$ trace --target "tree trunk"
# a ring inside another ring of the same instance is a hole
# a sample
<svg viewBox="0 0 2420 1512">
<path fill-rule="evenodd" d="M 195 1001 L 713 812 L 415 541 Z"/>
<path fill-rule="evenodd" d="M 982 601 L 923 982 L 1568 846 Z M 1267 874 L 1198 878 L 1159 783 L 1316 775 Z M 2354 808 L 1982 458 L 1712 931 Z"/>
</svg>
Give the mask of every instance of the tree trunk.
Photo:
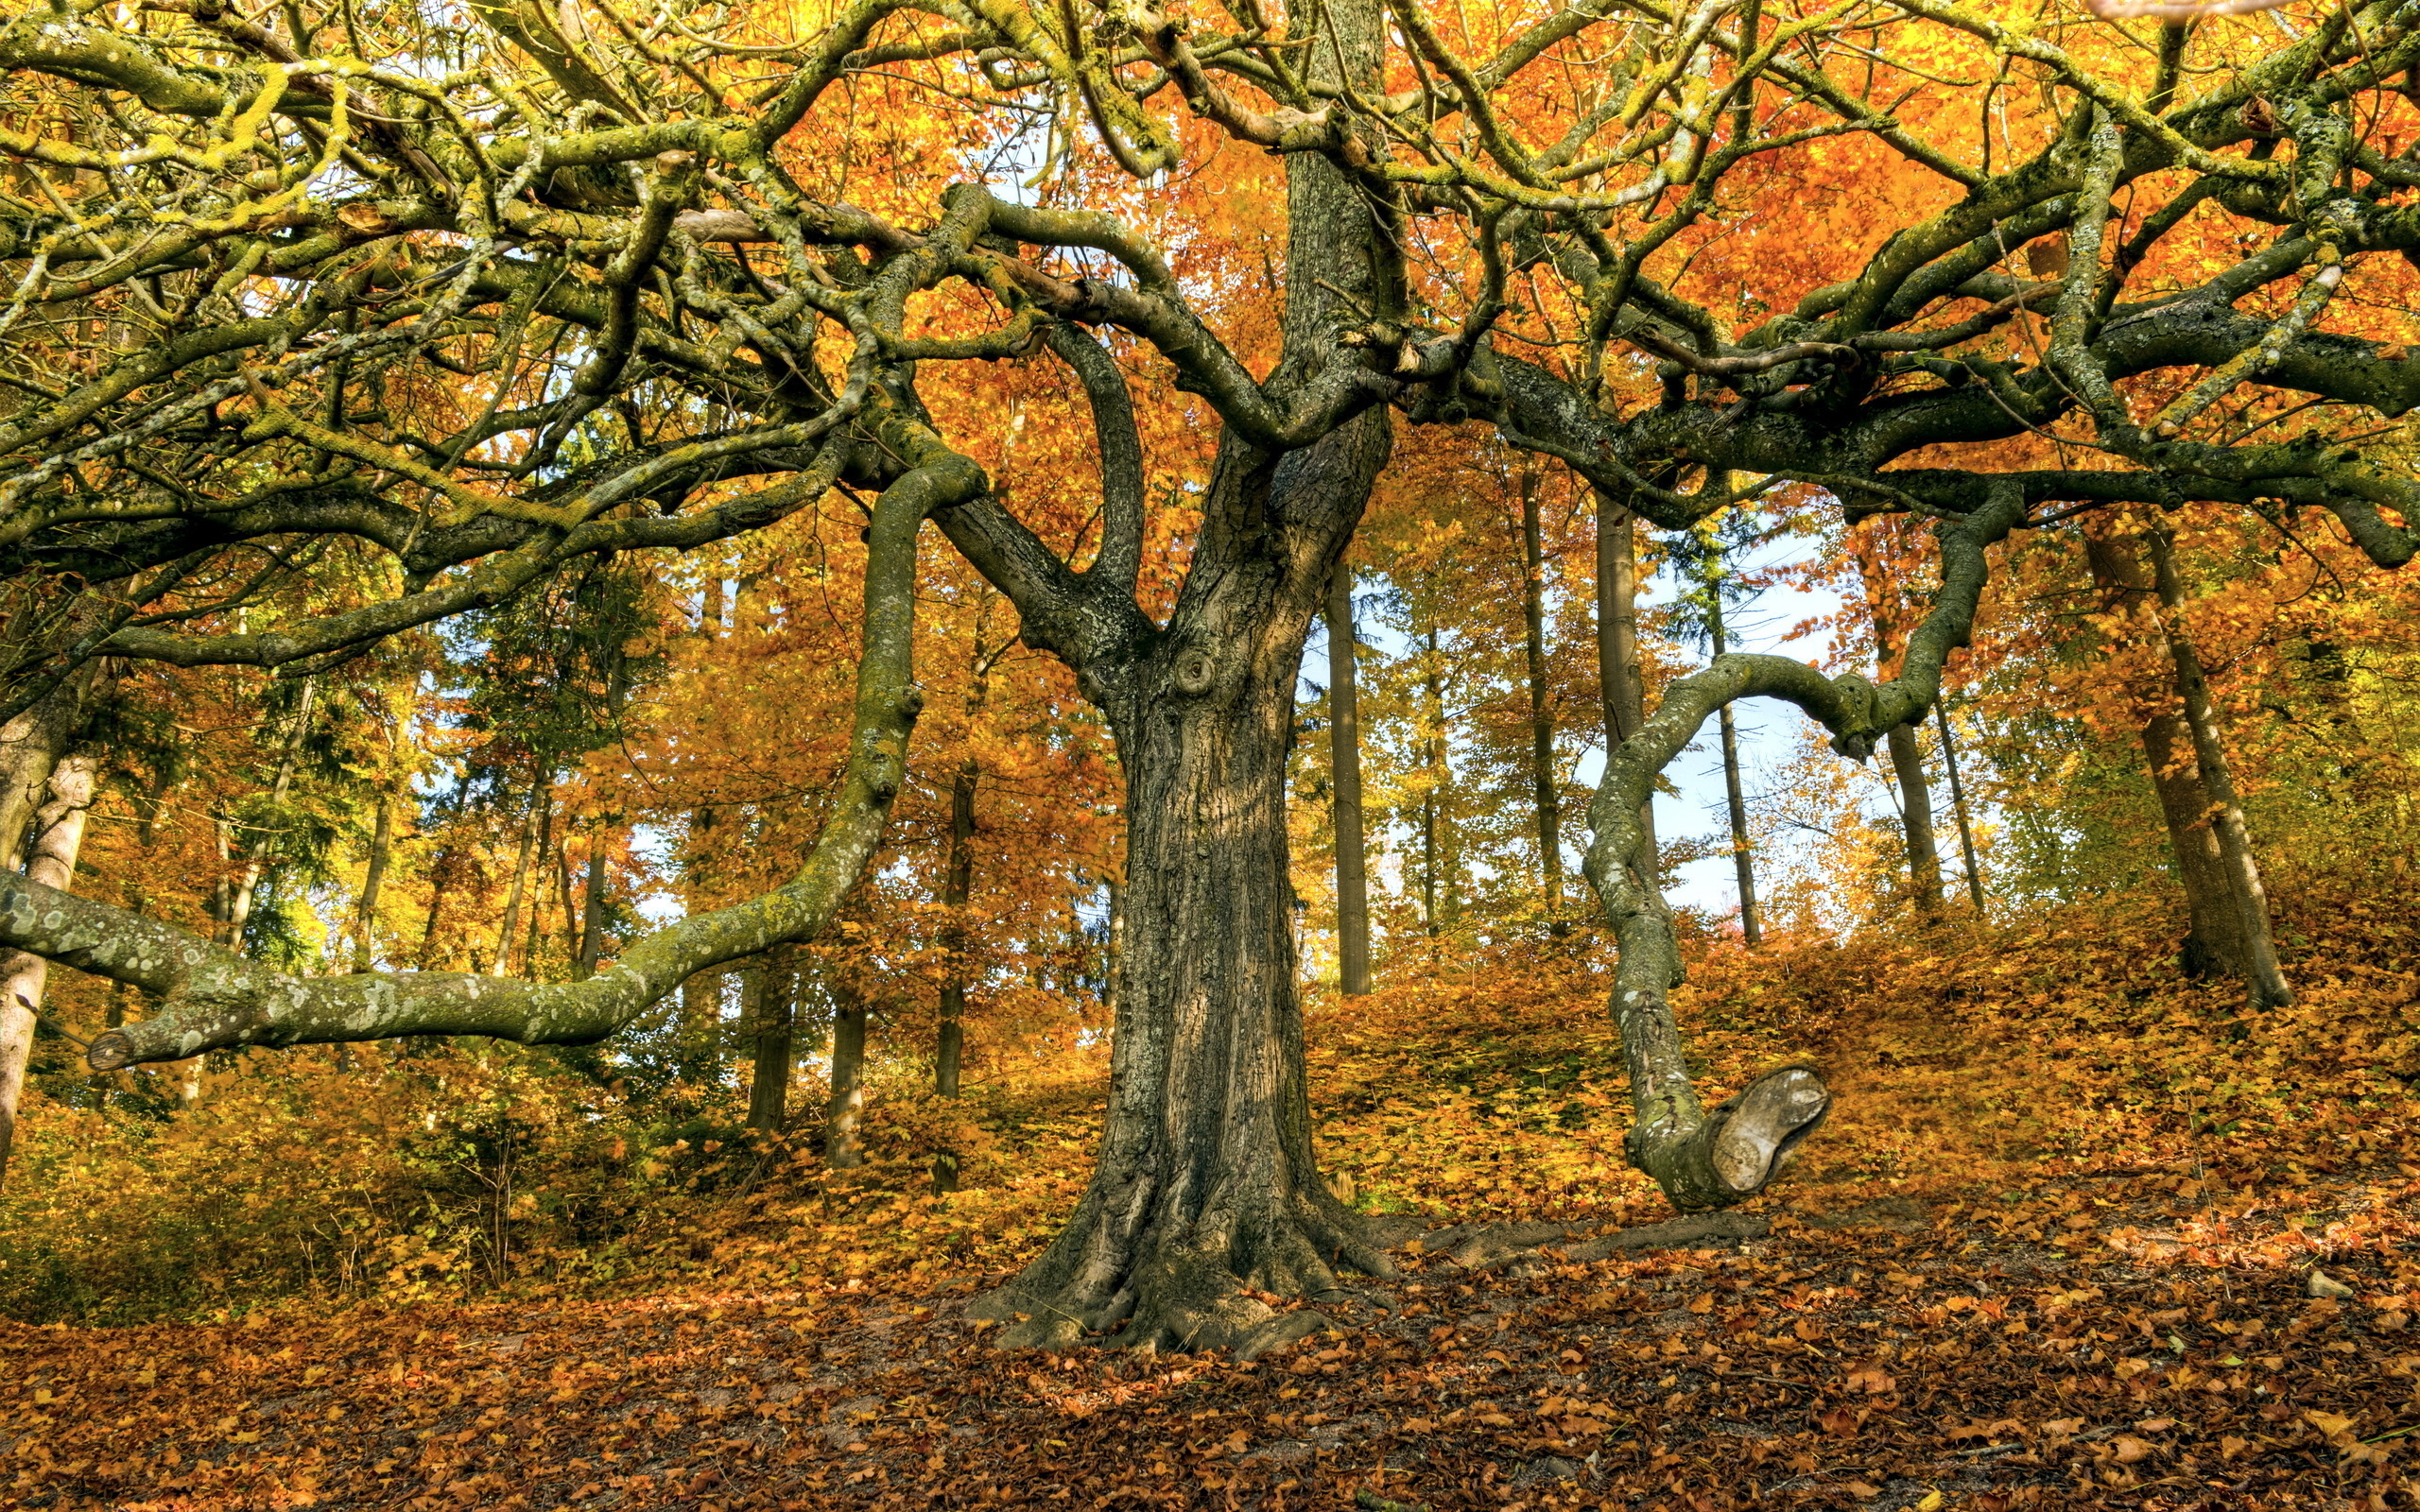
<svg viewBox="0 0 2420 1512">
<path fill-rule="evenodd" d="M 220 943 L 240 953 L 259 885 L 269 861 L 268 837 L 258 834 L 235 840 L 232 825 L 226 833 L 232 859 L 239 863 L 231 886 L 221 889 Z M 287 728 L 268 796 L 272 808 L 283 804 L 298 765 L 302 743 L 308 731 L 315 704 L 316 679 L 308 676 L 302 679 L 296 708 Z"/>
<path fill-rule="evenodd" d="M 1608 755 L 1636 733 L 1645 721 L 1643 667 L 1637 644 L 1635 516 L 1600 490 L 1596 494 L 1597 638 L 1599 686 Z M 1650 886 L 1657 886 L 1654 825 L 1651 798 L 1641 805 L 1639 821 L 1646 837 L 1645 864 Z"/>
<path fill-rule="evenodd" d="M 1563 868 L 1559 776 L 1554 750 L 1555 719 L 1548 682 L 1545 626 L 1543 530 L 1539 496 L 1540 472 L 1535 466 L 1524 468 L 1517 482 L 1522 512 L 1526 667 L 1530 722 L 1532 783 L 1545 908 L 1550 934 L 1560 938 L 1568 931 L 1562 915 Z"/>
<path fill-rule="evenodd" d="M 1744 942 L 1752 949 L 1761 944 L 1761 929 L 1735 721 L 1731 702 L 1724 702 L 1719 713 L 1720 737 L 1733 855 L 1740 905 Z M 1719 661 L 1726 652 L 1726 643 L 1719 595 L 1712 599 L 1710 625 L 1712 652 Z"/>
<path fill-rule="evenodd" d="M 389 861 L 401 799 L 397 794 L 382 794 L 373 831 L 362 890 L 356 905 L 354 932 L 353 970 L 358 972 L 372 969 L 376 912 Z"/>
<path fill-rule="evenodd" d="M 507 902 L 498 933 L 491 974 L 501 976 L 509 973 L 513 944 L 518 930 L 532 858 L 538 840 L 540 815 L 539 793 L 545 781 L 543 777 L 531 785 L 527 810 L 523 817 Z M 534 967 L 534 957 L 525 955 L 524 968 L 526 973 Z"/>
<path fill-rule="evenodd" d="M 2244 950 L 2244 972 L 2251 1006 L 2257 1008 L 2291 1005 L 2293 994 L 2275 955 L 2269 904 L 2229 766 L 2218 733 L 2206 679 L 2187 622 L 2181 582 L 2175 571 L 2169 535 L 2153 530 L 2149 539 L 2156 588 L 2167 620 L 2162 628 L 2175 669 L 2187 727 L 2214 817 L 2222 862 L 2233 886 Z"/>
<path fill-rule="evenodd" d="M 826 1165 L 838 1169 L 856 1169 L 866 1163 L 858 1133 L 864 1097 L 863 1064 L 868 1008 L 865 997 L 845 968 L 837 968 L 830 972 L 828 987 L 833 1010 L 831 1049 L 830 1095 L 826 1109 L 823 1150 Z"/>
<path fill-rule="evenodd" d="M 435 958 L 436 941 L 442 919 L 445 902 L 455 880 L 455 874 L 459 863 L 459 853 L 453 845 L 441 847 L 429 871 L 430 900 L 424 921 L 424 935 L 416 959 L 417 967 L 424 971 L 434 971 L 438 963 Z"/>
<path fill-rule="evenodd" d="M 49 785 L 58 764 L 84 723 L 84 700 L 78 696 L 83 679 L 57 690 L 0 727 L 0 869 L 23 870 L 36 813 L 54 800 Z"/>
<path fill-rule="evenodd" d="M 1934 712 L 1959 832 L 1967 888 L 1978 919 L 1985 917 L 1986 907 L 1969 811 L 1961 778 L 1953 731 L 1946 715 L 1945 700 L 1936 702 Z"/>
<path fill-rule="evenodd" d="M 1350 997 L 1368 993 L 1370 937 L 1367 899 L 1366 850 L 1359 744 L 1356 649 L 1357 644 L 1353 605 L 1353 574 L 1349 564 L 1340 562 L 1334 573 L 1325 608 L 1328 656 L 1332 780 L 1340 994 Z"/>
<path fill-rule="evenodd" d="M 602 818 L 591 822 L 590 851 L 586 864 L 580 913 L 580 936 L 575 980 L 584 981 L 594 976 L 602 954 L 606 884 L 605 832 Z"/>
<path fill-rule="evenodd" d="M 76 864 L 87 816 L 95 798 L 100 762 L 96 753 L 80 749 L 58 759 L 44 785 L 50 799 L 32 815 L 25 870 L 32 881 L 64 891 L 72 891 Z M 48 961 L 40 956 L 9 951 L 0 953 L 0 1186 L 4 1183 L 46 978 Z"/>
<path fill-rule="evenodd" d="M 786 1098 L 792 1073 L 794 1022 L 802 972 L 795 949 L 783 946 L 769 954 L 761 969 L 752 975 L 752 998 L 748 1013 L 752 1038 L 752 1075 L 747 1127 L 769 1134 L 780 1134 L 786 1125 Z"/>
<path fill-rule="evenodd" d="M 1939 919 L 1944 908 L 1943 885 L 1928 782 L 1914 725 L 1902 725 L 1888 732 L 1887 747 L 1897 788 L 1909 867 L 1918 910 L 1927 919 Z"/>
<path fill-rule="evenodd" d="M 1423 675 L 1423 715 L 1428 729 L 1423 739 L 1423 756 L 1427 777 L 1422 803 L 1423 882 L 1425 927 L 1431 940 L 1442 935 L 1441 894 L 1449 891 L 1441 887 L 1442 852 L 1440 811 L 1447 771 L 1443 734 L 1443 681 L 1438 631 L 1433 620 L 1425 634 L 1426 657 Z"/>
<path fill-rule="evenodd" d="M 1118 1329 L 1118 1344 L 1191 1349 L 1232 1343 L 1252 1353 L 1289 1325 L 1241 1290 L 1316 1296 L 1336 1289 L 1339 1263 L 1383 1275 L 1390 1268 L 1319 1175 L 1311 1147 L 1286 819 L 1287 762 L 1303 647 L 1328 597 L 1333 564 L 1389 446 L 1383 416 L 1368 415 L 1281 465 L 1230 439 L 1221 449 L 1192 572 L 1167 634 L 1128 667 L 1086 676 L 1102 693 L 1127 782 L 1127 930 L 1120 957 L 1110 1105 L 1098 1169 L 1077 1215 L 1047 1252 L 986 1305 L 993 1315 L 1029 1314 L 1003 1342 L 1051 1346 Z M 1266 520 L 1303 521 L 1288 534 L 1252 528 Z"/>
<path fill-rule="evenodd" d="M 2183 660 L 2200 665 L 2188 648 L 2181 660 L 2172 633 L 2159 615 L 2152 615 L 2152 636 L 2169 663 L 2177 705 L 2153 709 L 2140 728 L 2139 738 L 2169 835 L 2175 874 L 2187 904 L 2189 929 L 2181 952 L 2183 967 L 2189 975 L 2222 974 L 2256 984 L 2256 952 L 2247 936 L 2247 915 L 2237 876 L 2227 856 L 2212 792 L 2197 752 L 2198 742 L 2183 710 Z M 2086 561 L 2098 587 L 2140 604 L 2159 594 L 2159 580 L 2131 541 L 2096 538 L 2086 541 Z"/>
<path fill-rule="evenodd" d="M 943 883 L 942 902 L 948 917 L 943 935 L 947 976 L 940 991 L 940 1025 L 935 1057 L 935 1091 L 939 1096 L 959 1096 L 969 966 L 964 914 L 971 894 L 976 796 L 980 772 L 977 763 L 970 759 L 962 763 L 953 782 L 950 843 Z"/>
</svg>

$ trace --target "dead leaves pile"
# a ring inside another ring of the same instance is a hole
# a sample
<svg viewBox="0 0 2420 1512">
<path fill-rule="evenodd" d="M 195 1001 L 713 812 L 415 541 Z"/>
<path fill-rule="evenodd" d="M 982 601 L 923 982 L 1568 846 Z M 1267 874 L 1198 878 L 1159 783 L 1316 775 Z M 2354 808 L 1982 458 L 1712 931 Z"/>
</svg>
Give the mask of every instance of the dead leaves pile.
<svg viewBox="0 0 2420 1512">
<path fill-rule="evenodd" d="M 1949 1208 L 1911 1220 L 1903 1206 L 1821 1228 L 1782 1216 L 1767 1241 L 1572 1265 L 1549 1250 L 1510 1270 L 1465 1272 L 1443 1255 L 1411 1254 L 1392 1302 L 1340 1310 L 1341 1329 L 1249 1366 L 1220 1357 L 997 1356 L 954 1311 L 964 1295 L 853 1287 L 603 1303 L 267 1316 L 236 1328 L 21 1329 L 5 1336 L 9 1505 L 139 1511 L 316 1506 L 692 1508 L 980 1505 L 1331 1507 L 1358 1494 L 1439 1508 L 1784 1505 L 2002 1509 L 2022 1506 L 2242 1507 L 2291 1493 L 2356 1507 L 2406 1505 L 2407 1435 L 2420 1434 L 2420 1344 L 2409 1332 L 2420 1271 L 2407 1257 L 2420 1190 L 2407 1180 L 2381 1194 L 2366 1242 L 2329 1260 L 2354 1301 L 2305 1297 L 2298 1272 L 2143 1264 L 2108 1241 L 2198 1205 L 2160 1177 L 2084 1183 L 2004 1213 Z M 1999 1237 L 2012 1214 L 2062 1234 L 2065 1257 Z M 2080 1195 L 2094 1221 L 2072 1230 L 2059 1215 Z"/>
</svg>

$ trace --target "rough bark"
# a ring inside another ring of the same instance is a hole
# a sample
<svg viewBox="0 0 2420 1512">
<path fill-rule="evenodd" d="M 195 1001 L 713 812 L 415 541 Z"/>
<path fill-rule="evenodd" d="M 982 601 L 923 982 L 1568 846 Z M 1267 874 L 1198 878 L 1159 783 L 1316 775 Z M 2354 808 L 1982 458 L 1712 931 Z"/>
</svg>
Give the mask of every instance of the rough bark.
<svg viewBox="0 0 2420 1512">
<path fill-rule="evenodd" d="M 32 815 L 25 864 L 26 874 L 35 883 L 65 892 L 71 888 L 87 815 L 95 798 L 100 761 L 97 752 L 75 749 L 56 761 L 43 785 L 49 799 Z M 4 1185 L 49 964 L 41 956 L 14 951 L 0 951 L 0 1185 Z"/>
<path fill-rule="evenodd" d="M 1530 765 L 1542 889 L 1550 934 L 1560 936 L 1568 931 L 1562 915 L 1563 871 L 1560 787 L 1554 749 L 1555 722 L 1552 696 L 1548 683 L 1545 625 L 1545 565 L 1538 468 L 1525 467 L 1518 479 L 1521 517 L 1526 666 L 1530 731 Z"/>
<path fill-rule="evenodd" d="M 2173 683 L 2174 653 L 2163 645 L 2158 648 L 2169 664 L 2168 683 L 2139 728 L 2138 737 L 2169 836 L 2173 872 L 2187 902 L 2188 931 L 2180 952 L 2184 969 L 2190 975 L 2217 974 L 2248 979 L 2250 953 L 2244 938 L 2244 913 L 2223 854 L 2210 798 Z M 2097 585 L 2119 602 L 2140 604 L 2156 595 L 2155 577 L 2135 540 L 2095 536 L 2086 541 L 2086 562 Z"/>
<path fill-rule="evenodd" d="M 1109 1104 L 1097 1170 L 1075 1215 L 1040 1259 L 971 1312 L 1022 1319 L 1000 1336 L 1008 1346 L 1060 1346 L 1093 1334 L 1139 1348 L 1267 1347 L 1289 1324 L 1244 1291 L 1317 1296 L 1337 1288 L 1339 1265 L 1388 1275 L 1388 1262 L 1320 1177 L 1311 1146 L 1286 816 L 1287 761 L 1304 647 L 1392 441 L 1384 412 L 1366 410 L 1305 445 L 1278 452 L 1227 428 L 1203 498 L 1202 524 L 1169 623 L 1155 627 L 1134 611 L 1132 552 L 1109 552 L 1080 580 L 1053 563 L 1022 566 L 1028 538 L 996 512 L 954 511 L 942 524 L 1025 615 L 1027 638 L 1063 657 L 1108 717 L 1127 782 L 1126 882 Z M 1314 155 L 1289 155 L 1286 348 L 1271 387 L 1306 383 L 1338 352 L 1337 335 L 1395 297 L 1369 200 L 1340 168 Z M 1127 472 L 1134 434 L 1120 378 L 1088 377 L 1114 520 L 1139 522 L 1139 478 Z M 1305 57 L 1313 74 L 1374 77 L 1381 31 L 1375 6 L 1350 0 L 1323 11 L 1324 43 Z M 1058 345 L 1080 373 L 1095 359 L 1073 342 Z"/>
<path fill-rule="evenodd" d="M 1444 722 L 1441 653 L 1438 632 L 1433 621 L 1425 634 L 1425 659 L 1422 678 L 1423 713 L 1427 729 L 1421 744 L 1426 777 L 1421 806 L 1424 925 L 1432 940 L 1442 934 L 1441 900 L 1451 900 L 1450 886 L 1441 885 L 1444 863 L 1442 806 L 1445 785 L 1450 777 L 1443 731 Z"/>
<path fill-rule="evenodd" d="M 1369 988 L 1370 934 L 1367 897 L 1366 850 L 1357 699 L 1357 636 L 1353 600 L 1353 573 L 1348 563 L 1340 562 L 1334 573 L 1325 608 L 1328 656 L 1332 791 L 1332 821 L 1336 849 L 1336 877 L 1340 994 L 1348 997 L 1367 994 Z"/>
<path fill-rule="evenodd" d="M 824 1117 L 823 1156 L 826 1165 L 838 1169 L 855 1169 L 866 1163 L 859 1132 L 864 1098 L 864 1050 L 869 1005 L 861 990 L 845 969 L 833 971 L 827 987 L 833 1011 L 831 1043 L 829 1094 Z"/>
<path fill-rule="evenodd" d="M 1596 493 L 1597 650 L 1607 753 L 1635 734 L 1645 720 L 1644 701 L 1645 682 L 1637 638 L 1635 516 L 1601 490 Z M 1646 845 L 1644 859 L 1651 885 L 1658 885 L 1652 793 L 1641 804 L 1639 822 Z"/>
</svg>

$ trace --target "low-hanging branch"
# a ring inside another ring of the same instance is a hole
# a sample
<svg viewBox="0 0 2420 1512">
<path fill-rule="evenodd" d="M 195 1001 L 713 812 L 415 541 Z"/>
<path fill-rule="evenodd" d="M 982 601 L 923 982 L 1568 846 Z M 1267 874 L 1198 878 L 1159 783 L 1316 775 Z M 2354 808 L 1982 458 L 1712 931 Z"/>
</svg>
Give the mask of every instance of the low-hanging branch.
<svg viewBox="0 0 2420 1512">
<path fill-rule="evenodd" d="M 1681 1208 L 1722 1207 L 1762 1189 L 1827 1112 L 1831 1094 L 1814 1072 L 1792 1067 L 1760 1079 L 1738 1097 L 1708 1110 L 1695 1090 L 1668 995 L 1682 974 L 1682 960 L 1669 912 L 1651 880 L 1641 813 L 1658 776 L 1720 709 L 1742 698 L 1767 696 L 1792 703 L 1833 732 L 1835 749 L 1862 760 L 1892 729 L 1922 719 L 1938 698 L 1943 666 L 1950 650 L 1967 644 L 1988 572 L 1987 552 L 2025 520 L 2025 490 L 2012 482 L 1993 488 L 1986 505 L 1970 516 L 1941 522 L 1942 583 L 1931 612 L 1910 639 L 1899 676 L 1878 686 L 1856 673 L 1830 678 L 1806 663 L 1781 656 L 1730 652 L 1673 684 L 1644 726 L 1611 753 L 1589 812 L 1595 837 L 1584 863 L 1618 940 L 1619 959 L 1610 1003 L 1624 1048 L 1635 1121 L 1628 1140 L 1630 1158 Z"/>
<path fill-rule="evenodd" d="M 924 697 L 913 682 L 912 647 L 917 534 L 926 516 L 976 495 L 985 486 L 981 471 L 913 421 L 894 417 L 882 437 L 910 466 L 876 498 L 869 528 L 863 627 L 849 764 L 834 809 L 804 866 L 792 882 L 754 899 L 661 928 L 632 943 L 612 966 L 583 982 L 549 984 L 465 973 L 392 972 L 318 977 L 290 976 L 167 924 L 0 872 L 0 943 L 156 994 L 163 1001 L 156 1016 L 98 1036 L 86 1056 L 95 1072 L 178 1058 L 234 1046 L 347 1042 L 421 1034 L 482 1035 L 531 1043 L 589 1043 L 615 1033 L 695 972 L 821 933 L 873 855 L 906 771 L 908 740 Z"/>
</svg>

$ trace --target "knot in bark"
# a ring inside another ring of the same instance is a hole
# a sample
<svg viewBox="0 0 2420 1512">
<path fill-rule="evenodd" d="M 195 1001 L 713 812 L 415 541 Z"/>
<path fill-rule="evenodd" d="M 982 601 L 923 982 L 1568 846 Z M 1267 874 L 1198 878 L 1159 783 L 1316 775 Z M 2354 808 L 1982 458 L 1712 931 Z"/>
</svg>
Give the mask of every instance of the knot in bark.
<svg viewBox="0 0 2420 1512">
<path fill-rule="evenodd" d="M 1197 697 L 1210 691 L 1216 679 L 1217 667 L 1215 660 L 1207 650 L 1198 646 L 1184 649 L 1176 656 L 1171 667 L 1171 683 L 1179 693 Z"/>
</svg>

